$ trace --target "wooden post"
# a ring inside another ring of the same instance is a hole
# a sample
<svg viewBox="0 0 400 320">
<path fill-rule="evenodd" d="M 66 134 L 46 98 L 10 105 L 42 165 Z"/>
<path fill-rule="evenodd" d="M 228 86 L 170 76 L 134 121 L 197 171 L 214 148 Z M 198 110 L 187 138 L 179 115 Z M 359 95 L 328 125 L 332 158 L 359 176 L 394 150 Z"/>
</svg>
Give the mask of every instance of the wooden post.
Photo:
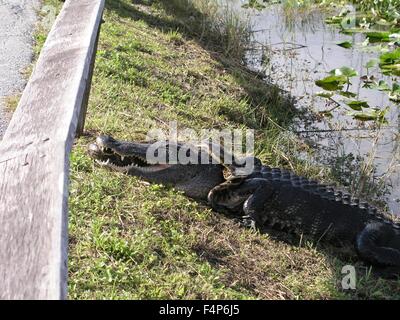
<svg viewBox="0 0 400 320">
<path fill-rule="evenodd" d="M 96 55 L 100 33 L 100 26 L 99 26 L 96 38 L 94 49 L 92 55 L 91 63 L 90 65 L 88 77 L 86 84 L 85 93 L 78 120 L 76 135 L 78 137 L 82 135 L 83 134 L 86 117 L 88 103 L 89 101 L 91 86 L 93 73 L 95 62 Z"/>
<path fill-rule="evenodd" d="M 67 287 L 67 218 L 69 163 L 69 157 L 79 120 L 86 107 L 84 106 L 90 86 L 90 77 L 96 50 L 96 43 L 104 6 L 104 0 L 67 0 L 56 20 L 49 34 L 32 74 L 0 145 L 0 299 L 62 299 L 66 297 Z"/>
</svg>

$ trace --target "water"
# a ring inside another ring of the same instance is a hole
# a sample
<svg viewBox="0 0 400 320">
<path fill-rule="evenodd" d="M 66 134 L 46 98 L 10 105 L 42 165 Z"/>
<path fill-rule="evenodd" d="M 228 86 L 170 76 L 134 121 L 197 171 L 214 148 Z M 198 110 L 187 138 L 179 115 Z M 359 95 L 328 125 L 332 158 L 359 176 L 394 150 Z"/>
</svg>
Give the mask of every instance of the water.
<svg viewBox="0 0 400 320">
<path fill-rule="evenodd" d="M 389 100 L 385 92 L 363 88 L 360 77 L 366 73 L 365 65 L 370 59 L 379 57 L 379 53 L 371 49 L 366 50 L 360 47 L 346 49 L 336 44 L 347 40 L 358 44 L 366 38 L 361 34 L 350 35 L 341 34 L 337 27 L 325 24 L 324 15 L 317 11 L 286 17 L 280 5 L 275 5 L 261 11 L 239 9 L 250 18 L 252 26 L 252 49 L 248 51 L 247 62 L 250 67 L 264 73 L 270 81 L 278 85 L 296 98 L 297 108 L 306 110 L 309 117 L 300 119 L 293 128 L 309 145 L 314 145 L 317 151 L 313 161 L 336 167 L 342 175 L 341 180 L 349 182 L 357 178 L 360 166 L 369 163 L 375 172 L 371 173 L 372 181 L 358 180 L 356 185 L 368 185 L 370 192 L 384 199 L 393 213 L 400 213 L 400 197 L 399 106 Z M 352 78 L 350 90 L 358 95 L 354 99 L 369 101 L 369 106 L 383 108 L 388 106 L 389 110 L 386 116 L 388 123 L 379 128 L 372 122 L 363 122 L 355 120 L 348 114 L 349 108 L 333 108 L 337 105 L 315 94 L 323 89 L 315 85 L 315 80 L 325 78 L 329 70 L 348 65 L 358 71 L 359 76 Z M 378 69 L 368 71 L 391 84 L 392 78 L 381 74 Z M 333 109 L 331 118 L 319 116 L 319 112 Z M 355 155 L 353 159 L 348 155 Z"/>
</svg>

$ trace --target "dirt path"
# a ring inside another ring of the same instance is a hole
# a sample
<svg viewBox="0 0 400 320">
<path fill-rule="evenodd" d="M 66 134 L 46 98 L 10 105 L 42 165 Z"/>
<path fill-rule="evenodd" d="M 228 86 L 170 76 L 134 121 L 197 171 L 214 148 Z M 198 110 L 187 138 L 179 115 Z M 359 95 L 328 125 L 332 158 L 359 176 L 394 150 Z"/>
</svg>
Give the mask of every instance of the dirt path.
<svg viewBox="0 0 400 320">
<path fill-rule="evenodd" d="M 0 94 L 0 139 L 4 132 L 10 117 L 4 110 L 4 98 L 22 91 L 26 85 L 26 81 L 20 72 L 31 63 L 32 57 L 32 47 L 33 39 L 32 35 L 36 18 L 36 13 L 40 4 L 40 0 L 0 0 Z"/>
</svg>

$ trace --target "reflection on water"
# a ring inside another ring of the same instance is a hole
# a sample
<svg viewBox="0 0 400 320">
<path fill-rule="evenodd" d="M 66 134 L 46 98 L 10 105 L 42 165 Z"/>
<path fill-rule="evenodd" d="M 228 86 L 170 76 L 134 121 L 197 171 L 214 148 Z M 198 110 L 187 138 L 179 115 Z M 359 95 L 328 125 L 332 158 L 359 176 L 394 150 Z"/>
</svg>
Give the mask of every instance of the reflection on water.
<svg viewBox="0 0 400 320">
<path fill-rule="evenodd" d="M 253 26 L 252 47 L 248 52 L 247 59 L 249 66 L 265 73 L 269 80 L 286 90 L 297 99 L 297 106 L 310 112 L 314 117 L 307 120 L 299 120 L 294 129 L 307 142 L 316 146 L 319 151 L 314 160 L 329 165 L 342 183 L 349 186 L 355 192 L 361 192 L 384 197 L 393 212 L 400 213 L 400 199 L 399 138 L 399 106 L 391 102 L 384 92 L 363 88 L 360 77 L 366 73 L 365 65 L 370 59 L 378 57 L 379 53 L 359 47 L 347 49 L 341 47 L 336 44 L 348 40 L 360 44 L 364 39 L 362 34 L 351 35 L 342 35 L 336 27 L 325 24 L 323 15 L 316 11 L 302 15 L 285 16 L 280 6 L 276 5 L 259 12 L 252 10 L 248 11 Z M 390 110 L 387 115 L 388 124 L 379 128 L 373 123 L 356 121 L 347 115 L 348 109 L 336 108 L 336 104 L 314 94 L 322 90 L 314 82 L 325 77 L 329 71 L 344 66 L 349 66 L 358 71 L 360 76 L 352 78 L 351 91 L 357 94 L 356 99 L 369 101 L 369 106 L 383 108 L 389 106 Z M 368 71 L 377 77 L 391 83 L 390 77 L 381 75 L 378 69 Z M 331 118 L 319 117 L 319 112 L 333 109 Z"/>
</svg>

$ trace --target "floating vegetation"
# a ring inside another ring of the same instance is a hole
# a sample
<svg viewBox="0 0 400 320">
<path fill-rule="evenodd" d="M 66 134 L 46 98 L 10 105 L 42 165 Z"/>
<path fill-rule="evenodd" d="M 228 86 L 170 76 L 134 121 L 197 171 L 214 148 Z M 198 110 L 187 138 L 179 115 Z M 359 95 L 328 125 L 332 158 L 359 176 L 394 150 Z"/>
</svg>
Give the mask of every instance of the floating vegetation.
<svg viewBox="0 0 400 320">
<path fill-rule="evenodd" d="M 391 32 L 385 31 L 374 31 L 372 32 L 367 32 L 366 35 L 370 42 L 390 42 L 391 39 L 390 38 Z"/>
<path fill-rule="evenodd" d="M 348 41 L 343 41 L 345 42 L 341 42 L 336 45 L 346 48 L 347 48 L 347 49 L 352 47 L 352 42 Z"/>
<path fill-rule="evenodd" d="M 369 16 L 376 24 L 385 25 L 399 25 L 400 21 L 400 0 L 355 0 L 355 3 L 359 5 L 359 10 Z"/>
<path fill-rule="evenodd" d="M 358 111 L 362 111 L 362 108 L 368 108 L 370 107 L 368 103 L 369 102 L 357 100 L 353 100 L 346 103 L 351 109 Z"/>
<path fill-rule="evenodd" d="M 249 0 L 248 2 L 242 5 L 242 7 L 247 9 L 249 8 L 259 10 L 259 11 L 266 8 L 266 6 L 258 1 L 259 0 Z"/>
<path fill-rule="evenodd" d="M 316 85 L 328 91 L 319 92 L 315 95 L 331 100 L 338 105 L 334 108 L 345 106 L 333 98 L 334 95 L 339 95 L 348 98 L 353 98 L 358 95 L 348 90 L 351 84 L 350 79 L 358 75 L 357 71 L 352 68 L 344 66 L 330 71 L 328 76 L 323 79 L 315 81 Z M 375 121 L 382 124 L 387 122 L 385 118 L 388 108 L 383 109 L 377 108 L 371 108 L 367 101 L 353 99 L 353 100 L 347 99 L 343 101 L 352 111 L 348 112 L 348 115 L 353 117 L 353 119 L 364 121 Z M 394 97 L 399 98 L 400 88 L 396 87 L 396 91 L 390 91 Z M 323 110 L 322 115 L 331 117 L 331 113 Z M 386 88 L 390 88 L 381 83 L 380 86 Z M 342 90 L 346 86 L 346 90 Z"/>
<path fill-rule="evenodd" d="M 380 59 L 379 67 L 380 66 L 381 67 L 383 74 L 400 76 L 400 48 L 397 48 L 396 50 L 382 54 L 379 59 Z"/>
<path fill-rule="evenodd" d="M 377 52 L 377 58 L 369 60 L 364 66 L 365 72 L 360 78 L 363 84 L 362 88 L 387 92 L 389 99 L 394 102 L 400 102 L 400 94 L 398 81 L 397 77 L 400 76 L 400 28 L 400 16 L 399 12 L 400 6 L 400 1 L 391 1 L 387 0 L 381 1 L 354 1 L 355 8 L 344 3 L 341 11 L 337 14 L 326 19 L 326 23 L 337 25 L 343 33 L 348 34 L 361 33 L 364 37 L 364 41 L 360 43 L 355 43 L 348 41 L 342 41 L 336 45 L 347 49 L 358 47 L 371 52 Z M 316 81 L 316 85 L 332 93 L 319 92 L 317 96 L 323 97 L 333 101 L 334 94 L 343 96 L 347 98 L 353 98 L 357 95 L 349 91 L 350 85 L 349 79 L 358 75 L 356 71 L 350 67 L 343 67 L 331 71 L 329 76 Z M 351 108 L 353 112 L 347 113 L 355 119 L 363 121 L 377 121 L 382 122 L 387 109 L 380 106 L 372 109 L 367 101 L 359 100 L 344 101 L 346 106 Z M 385 76 L 391 76 L 391 85 L 382 79 L 376 80 Z M 375 70 L 376 74 L 371 74 L 371 70 Z M 347 84 L 346 91 L 342 88 Z M 335 100 L 338 105 L 343 105 Z M 379 70 L 375 69 L 379 65 Z"/>
<path fill-rule="evenodd" d="M 321 87 L 326 90 L 332 91 L 336 91 L 337 90 L 342 89 L 347 80 L 346 76 L 340 75 L 330 75 L 323 79 L 319 80 L 315 82 L 317 86 Z M 322 96 L 321 93 L 320 96 Z"/>
<path fill-rule="evenodd" d="M 344 35 L 362 34 L 364 39 L 360 42 L 350 40 L 342 41 L 336 44 L 344 49 L 357 48 L 367 52 L 376 52 L 376 58 L 370 60 L 364 65 L 365 71 L 359 76 L 364 88 L 387 92 L 389 99 L 396 103 L 400 102 L 399 86 L 397 78 L 400 74 L 400 0 L 362 0 L 346 1 L 314 0 L 282 0 L 283 8 L 302 8 L 306 7 L 333 8 L 337 12 L 325 19 L 326 24 L 336 25 Z M 324 78 L 316 80 L 315 84 L 325 90 L 314 95 L 325 98 L 339 105 L 349 107 L 356 112 L 349 113 L 353 118 L 365 121 L 374 120 L 381 120 L 384 113 L 384 106 L 378 106 L 374 109 L 370 109 L 370 102 L 356 99 L 357 94 L 350 91 L 351 84 L 350 79 L 359 75 L 351 66 L 344 66 L 333 70 Z M 261 10 L 266 7 L 265 3 L 276 3 L 276 1 L 249 0 L 243 7 Z M 334 94 L 351 100 L 346 100 L 339 102 L 334 99 Z M 389 84 L 383 76 L 393 77 Z M 323 113 L 330 116 L 329 112 Z"/>
</svg>

